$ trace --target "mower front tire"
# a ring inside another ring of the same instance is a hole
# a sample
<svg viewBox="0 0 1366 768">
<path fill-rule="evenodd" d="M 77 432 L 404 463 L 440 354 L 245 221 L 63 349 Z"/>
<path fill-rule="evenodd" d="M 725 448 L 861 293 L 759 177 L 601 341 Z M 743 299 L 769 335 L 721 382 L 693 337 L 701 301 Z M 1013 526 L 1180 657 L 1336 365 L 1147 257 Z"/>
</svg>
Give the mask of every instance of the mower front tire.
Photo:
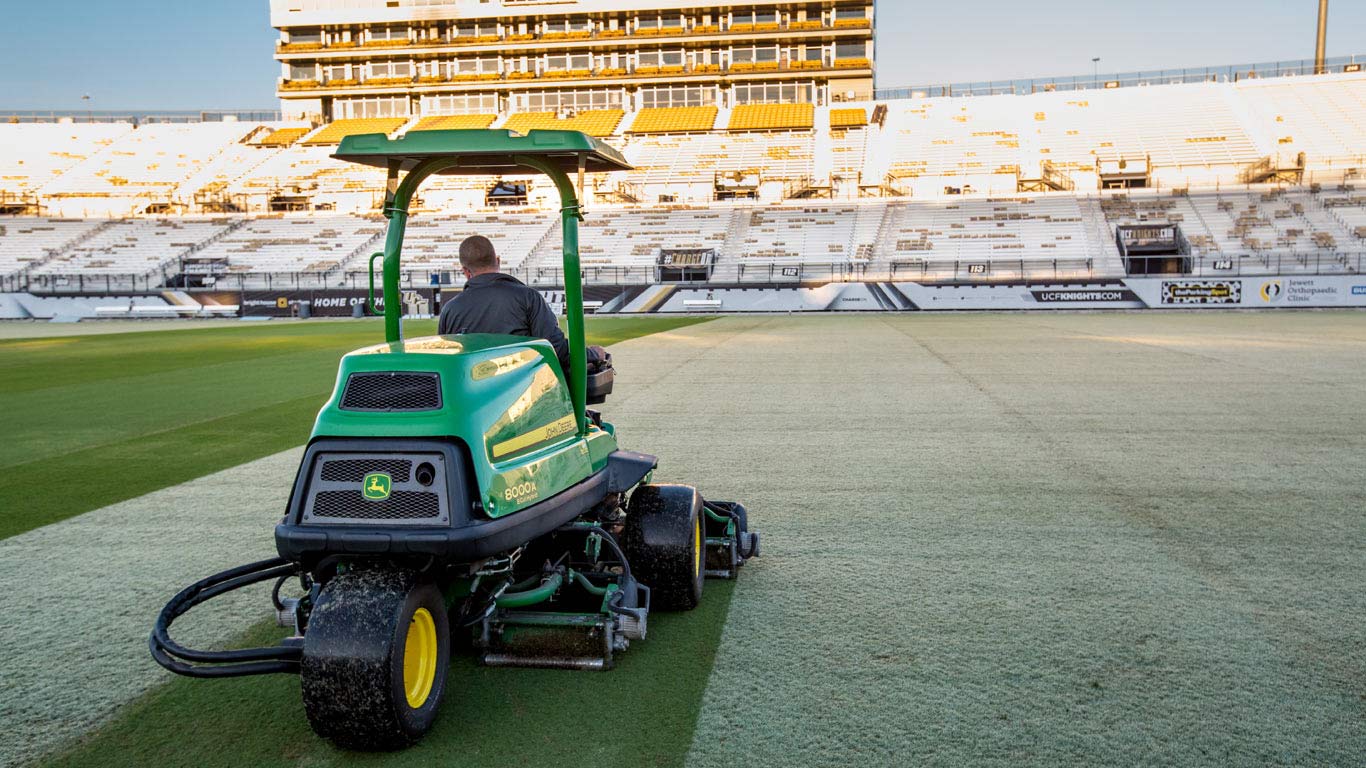
<svg viewBox="0 0 1366 768">
<path fill-rule="evenodd" d="M 651 606 L 665 610 L 684 611 L 693 609 L 699 604 L 705 579 L 705 546 L 702 498 L 693 487 L 679 485 L 647 484 L 638 487 L 630 496 L 623 538 L 626 552 L 634 577 L 651 589 Z"/>
<path fill-rule="evenodd" d="M 306 714 L 314 731 L 345 748 L 368 751 L 394 750 L 417 743 L 433 724 L 443 696 L 450 652 L 449 622 L 443 597 L 436 587 L 409 570 L 369 569 L 340 574 L 324 585 L 305 632 L 301 669 L 301 685 Z"/>
</svg>

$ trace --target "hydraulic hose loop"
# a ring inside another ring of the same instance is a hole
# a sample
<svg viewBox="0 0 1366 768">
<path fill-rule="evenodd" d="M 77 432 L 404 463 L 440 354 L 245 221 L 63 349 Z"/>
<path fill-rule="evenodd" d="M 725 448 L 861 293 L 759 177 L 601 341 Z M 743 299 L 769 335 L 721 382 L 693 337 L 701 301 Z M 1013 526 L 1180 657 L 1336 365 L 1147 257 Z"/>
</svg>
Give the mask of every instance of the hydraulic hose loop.
<svg viewBox="0 0 1366 768">
<path fill-rule="evenodd" d="M 253 584 L 274 579 L 283 579 L 299 573 L 297 566 L 281 558 L 274 558 L 234 568 L 201 580 L 180 591 L 160 612 L 148 641 L 153 658 L 168 670 L 193 677 L 229 677 L 281 672 L 297 672 L 301 648 L 293 646 L 283 646 L 225 651 L 204 651 L 187 648 L 174 641 L 169 634 L 171 624 L 194 607 L 225 593 Z"/>
</svg>

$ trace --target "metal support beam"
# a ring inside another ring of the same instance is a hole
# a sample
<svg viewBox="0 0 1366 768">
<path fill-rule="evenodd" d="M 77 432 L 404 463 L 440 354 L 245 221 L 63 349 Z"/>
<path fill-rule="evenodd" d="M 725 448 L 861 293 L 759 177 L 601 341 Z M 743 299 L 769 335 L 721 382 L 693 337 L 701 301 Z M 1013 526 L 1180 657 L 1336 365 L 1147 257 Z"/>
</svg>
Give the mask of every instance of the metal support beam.
<svg viewBox="0 0 1366 768">
<path fill-rule="evenodd" d="M 1315 54 L 1315 74 L 1323 74 L 1325 70 L 1328 0 L 1319 0 L 1316 47 Z"/>
</svg>

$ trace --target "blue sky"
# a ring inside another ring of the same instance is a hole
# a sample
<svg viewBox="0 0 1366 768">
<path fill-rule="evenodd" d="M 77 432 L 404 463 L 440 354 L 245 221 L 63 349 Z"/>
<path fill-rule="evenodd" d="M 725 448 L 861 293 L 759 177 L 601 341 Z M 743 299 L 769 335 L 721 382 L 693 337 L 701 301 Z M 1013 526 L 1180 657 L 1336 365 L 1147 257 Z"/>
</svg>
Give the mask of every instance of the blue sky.
<svg viewBox="0 0 1366 768">
<path fill-rule="evenodd" d="M 1101 72 L 1228 64 L 1313 57 L 1316 0 L 975 0 L 931 3 L 908 0 L 879 0 L 879 87 L 1091 73 L 1091 57 L 1101 56 Z M 274 38 L 266 1 L 211 2 L 176 0 L 69 0 L 56 3 L 6 3 L 6 22 L 0 29 L 0 49 L 6 52 L 6 66 L 0 69 L 0 109 L 83 109 L 82 94 L 91 94 L 90 108 L 116 110 L 272 108 L 277 65 L 270 59 Z M 1366 1 L 1331 0 L 1328 55 L 1366 54 Z"/>
</svg>

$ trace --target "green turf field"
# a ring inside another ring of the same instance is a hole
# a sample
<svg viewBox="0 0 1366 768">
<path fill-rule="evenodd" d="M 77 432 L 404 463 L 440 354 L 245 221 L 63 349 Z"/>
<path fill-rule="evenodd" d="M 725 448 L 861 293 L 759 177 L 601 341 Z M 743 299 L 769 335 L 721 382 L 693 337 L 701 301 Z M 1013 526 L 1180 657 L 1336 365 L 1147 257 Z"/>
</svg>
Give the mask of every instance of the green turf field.
<svg viewBox="0 0 1366 768">
<path fill-rule="evenodd" d="M 4 405 L 7 438 L 0 444 L 0 497 L 8 500 L 0 522 L 0 538 L 268 455 L 305 441 L 317 411 L 331 391 L 340 354 L 382 339 L 382 324 L 373 320 L 249 325 L 57 337 L 0 339 L 0 400 Z M 688 318 L 589 319 L 589 343 L 609 345 L 628 338 L 700 322 Z M 434 332 L 434 321 L 408 323 L 406 333 L 414 336 Z M 46 489 L 41 495 L 22 492 L 34 486 Z"/>
<path fill-rule="evenodd" d="M 710 496 L 744 500 L 765 536 L 764 553 L 733 586 L 711 582 L 699 613 L 652 616 L 649 640 L 632 647 L 610 674 L 481 669 L 459 659 L 437 731 L 415 751 L 379 756 L 343 753 L 314 738 L 302 719 L 297 680 L 285 677 L 216 682 L 172 679 L 146 659 L 145 626 L 170 592 L 211 569 L 192 560 L 196 548 L 230 548 L 181 518 L 249 503 L 222 493 L 241 482 L 233 469 L 0 541 L 0 588 L 29 620 L 0 627 L 16 683 L 0 682 L 0 720 L 38 728 L 40 709 L 82 712 L 99 728 L 45 756 L 45 764 L 74 766 L 411 765 L 831 766 L 1358 765 L 1366 749 L 1366 590 L 1366 312 L 1001 314 L 725 318 L 617 345 L 618 391 L 605 407 L 627 447 L 659 455 L 662 481 L 694 483 Z M 107 578 L 138 592 L 118 604 L 62 588 L 63 546 L 86 541 L 108 525 L 129 526 L 80 552 L 80 572 L 102 573 L 88 561 L 108 550 Z M 145 694 L 116 710 L 82 710 L 82 700 L 63 702 L 63 679 L 118 670 L 148 682 Z M 253 516 L 232 515 L 232 537 L 256 537 L 245 550 L 267 549 L 274 496 Z M 286 484 L 297 457 L 288 453 L 255 463 L 247 474 Z M 182 573 L 139 576 L 173 549 L 188 551 Z M 172 542 L 140 541 L 143 524 L 182 526 Z M 292 426 L 267 420 L 262 430 L 290 446 Z M 200 374 L 180 384 L 188 396 L 212 378 Z M 153 454 L 164 468 L 178 457 Z"/>
</svg>

